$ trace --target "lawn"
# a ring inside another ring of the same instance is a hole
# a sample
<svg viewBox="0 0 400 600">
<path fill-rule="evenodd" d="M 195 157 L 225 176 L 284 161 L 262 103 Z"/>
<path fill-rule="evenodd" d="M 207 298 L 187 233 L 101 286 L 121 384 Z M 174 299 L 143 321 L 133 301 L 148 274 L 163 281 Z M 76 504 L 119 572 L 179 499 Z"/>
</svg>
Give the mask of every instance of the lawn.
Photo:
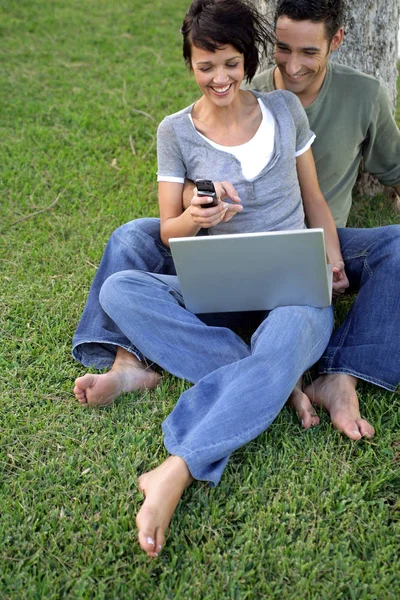
<svg viewBox="0 0 400 600">
<path fill-rule="evenodd" d="M 2 86 L 0 162 L 1 166 L 0 409 L 0 599 L 216 599 L 394 599 L 400 597 L 399 396 L 363 383 L 359 388 L 363 413 L 374 423 L 377 434 L 373 441 L 350 442 L 333 429 L 326 415 L 321 414 L 321 425 L 304 433 L 294 414 L 285 408 L 269 430 L 252 443 L 235 453 L 218 488 L 196 483 L 185 494 L 173 521 L 165 549 L 157 562 L 147 560 L 136 543 L 135 516 L 142 499 L 136 484 L 138 474 L 157 465 L 165 457 L 160 426 L 186 384 L 166 374 L 155 391 L 124 395 L 109 409 L 84 410 L 72 395 L 73 380 L 85 370 L 70 357 L 71 340 L 106 241 L 115 227 L 135 217 L 157 215 L 155 133 L 162 117 L 191 103 L 197 91 L 181 59 L 180 26 L 188 0 L 141 2 L 137 0 L 22 0 L 0 3 L 1 41 L 0 81 Z M 353 218 L 370 225 L 399 221 L 387 200 L 379 198 L 356 203 Z"/>
</svg>

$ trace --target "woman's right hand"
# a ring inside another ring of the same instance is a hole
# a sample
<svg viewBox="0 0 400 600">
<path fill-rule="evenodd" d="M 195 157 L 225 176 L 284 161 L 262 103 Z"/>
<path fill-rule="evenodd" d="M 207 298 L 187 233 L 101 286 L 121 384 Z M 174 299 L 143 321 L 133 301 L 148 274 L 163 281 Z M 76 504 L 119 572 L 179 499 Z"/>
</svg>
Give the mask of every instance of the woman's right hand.
<svg viewBox="0 0 400 600">
<path fill-rule="evenodd" d="M 191 200 L 191 204 L 188 210 L 194 222 L 201 228 L 209 228 L 214 226 L 221 222 L 226 222 L 233 218 L 235 214 L 241 211 L 243 207 L 240 203 L 240 199 L 236 191 L 230 182 L 214 182 L 214 186 L 217 194 L 218 201 L 218 205 L 208 208 L 202 208 L 202 205 L 206 203 L 207 198 L 197 196 L 197 189 L 194 187 L 194 194 Z M 222 201 L 228 197 L 232 202 L 230 203 Z"/>
</svg>

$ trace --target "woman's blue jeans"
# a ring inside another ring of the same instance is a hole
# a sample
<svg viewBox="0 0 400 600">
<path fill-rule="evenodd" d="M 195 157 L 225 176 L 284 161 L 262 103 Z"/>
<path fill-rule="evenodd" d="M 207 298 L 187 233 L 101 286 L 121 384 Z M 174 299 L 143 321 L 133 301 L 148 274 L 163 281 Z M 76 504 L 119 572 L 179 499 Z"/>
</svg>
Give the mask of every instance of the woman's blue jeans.
<svg viewBox="0 0 400 600">
<path fill-rule="evenodd" d="M 255 332 L 249 347 L 231 330 L 228 315 L 211 316 L 209 325 L 185 310 L 170 253 L 159 240 L 159 220 L 143 219 L 123 225 L 111 236 L 91 289 L 86 307 L 74 338 L 73 356 L 84 364 L 101 368 L 113 365 L 117 345 L 125 348 L 140 358 L 145 357 L 170 372 L 195 384 L 181 396 L 175 408 L 163 424 L 166 446 L 169 452 L 184 458 L 194 478 L 208 481 L 213 485 L 218 483 L 231 452 L 252 439 L 267 428 L 281 409 L 300 375 L 320 357 L 329 339 L 332 323 L 332 311 L 303 307 L 283 307 L 270 312 Z M 348 275 L 353 288 L 359 289 L 358 297 L 345 322 L 334 335 L 321 361 L 322 372 L 346 372 L 394 390 L 399 380 L 399 342 L 398 327 L 400 312 L 398 288 L 399 274 L 399 227 L 391 226 L 370 230 L 339 230 Z M 237 324 L 233 314 L 232 326 Z"/>
<path fill-rule="evenodd" d="M 250 347 L 229 328 L 206 324 L 185 308 L 177 277 L 129 270 L 116 273 L 108 278 L 101 288 L 99 302 L 120 335 L 119 346 L 135 346 L 135 354 L 157 364 L 170 373 L 195 384 L 182 394 L 172 412 L 163 423 L 164 443 L 170 453 L 183 458 L 194 478 L 217 484 L 232 452 L 253 439 L 266 429 L 279 413 L 303 372 L 318 360 L 327 344 L 333 328 L 333 314 L 331 308 L 315 308 L 307 306 L 279 307 L 267 313 L 252 337 Z"/>
<path fill-rule="evenodd" d="M 352 290 L 359 292 L 346 319 L 333 335 L 319 363 L 319 374 L 345 373 L 394 391 L 400 380 L 400 225 L 366 229 L 343 228 L 338 230 L 342 251 L 346 264 L 346 270 Z M 85 308 L 73 340 L 73 356 L 85 366 L 94 366 L 100 369 L 112 366 L 115 356 L 115 346 L 120 345 L 119 334 L 114 331 L 111 321 L 99 303 L 100 289 L 107 278 L 116 272 L 132 269 L 162 274 L 176 274 L 170 252 L 160 241 L 160 225 L 158 219 L 138 219 L 121 226 L 112 234 L 93 282 Z M 134 350 L 131 343 L 126 339 L 122 346 L 130 351 Z"/>
</svg>

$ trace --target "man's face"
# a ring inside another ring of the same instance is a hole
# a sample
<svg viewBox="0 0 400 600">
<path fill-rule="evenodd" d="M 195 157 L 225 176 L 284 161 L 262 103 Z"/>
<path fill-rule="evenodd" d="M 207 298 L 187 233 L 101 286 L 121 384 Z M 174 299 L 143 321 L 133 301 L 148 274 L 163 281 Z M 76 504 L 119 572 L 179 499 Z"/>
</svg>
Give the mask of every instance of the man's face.
<svg viewBox="0 0 400 600">
<path fill-rule="evenodd" d="M 286 17 L 280 17 L 277 21 L 276 27 L 277 41 L 275 49 L 275 60 L 281 74 L 286 89 L 298 94 L 309 94 L 318 93 L 324 80 L 330 50 L 335 48 L 328 44 L 324 23 L 315 23 L 307 20 L 303 21 L 294 21 Z"/>
</svg>

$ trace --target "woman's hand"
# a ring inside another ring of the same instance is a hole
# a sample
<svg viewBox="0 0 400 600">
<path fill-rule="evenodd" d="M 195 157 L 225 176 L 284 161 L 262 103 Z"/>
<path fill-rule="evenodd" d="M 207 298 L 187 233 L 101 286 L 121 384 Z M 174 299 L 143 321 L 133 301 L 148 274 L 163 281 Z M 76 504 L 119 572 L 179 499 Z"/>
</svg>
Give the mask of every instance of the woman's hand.
<svg viewBox="0 0 400 600">
<path fill-rule="evenodd" d="M 210 208 L 202 208 L 202 205 L 207 204 L 208 197 L 201 197 L 197 196 L 197 191 L 194 187 L 194 192 L 189 209 L 193 221 L 201 228 L 209 228 L 214 226 L 221 222 L 228 222 L 237 213 L 241 211 L 243 207 L 240 203 L 240 199 L 233 185 L 229 182 L 214 182 L 214 186 L 217 194 L 218 201 L 218 205 Z M 233 203 L 227 203 L 222 200 L 228 197 Z M 211 198 L 208 200 L 211 202 Z"/>
<path fill-rule="evenodd" d="M 349 286 L 349 282 L 347 276 L 345 272 L 345 266 L 343 261 L 337 261 L 332 264 L 333 270 L 332 268 L 333 274 L 333 282 L 332 289 L 333 297 L 337 297 L 343 294 Z"/>
</svg>

